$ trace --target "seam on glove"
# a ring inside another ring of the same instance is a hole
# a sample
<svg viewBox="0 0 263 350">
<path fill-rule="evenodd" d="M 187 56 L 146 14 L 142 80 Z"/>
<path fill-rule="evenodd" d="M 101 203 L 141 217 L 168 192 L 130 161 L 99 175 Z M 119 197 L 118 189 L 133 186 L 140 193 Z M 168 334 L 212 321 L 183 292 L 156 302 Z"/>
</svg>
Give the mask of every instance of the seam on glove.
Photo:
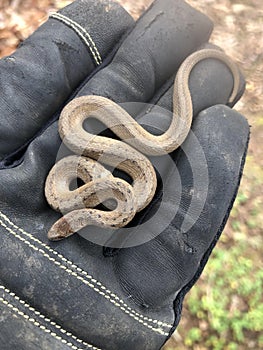
<svg viewBox="0 0 263 350">
<path fill-rule="evenodd" d="M 29 233 L 20 228 L 10 221 L 7 216 L 0 212 L 0 216 L 6 223 L 0 220 L 0 225 L 4 228 L 10 233 L 17 238 L 36 251 L 40 252 L 41 254 L 60 268 L 67 272 L 72 276 L 75 277 L 83 283 L 87 285 L 91 288 L 96 292 L 101 295 L 125 313 L 143 325 L 155 332 L 162 335 L 166 336 L 169 334 L 160 327 L 170 328 L 169 329 L 173 326 L 164 322 L 144 316 L 132 309 L 122 300 L 118 296 L 108 289 L 100 282 L 95 279 L 85 271 L 80 268 L 72 262 L 56 251 L 51 248 L 47 245 L 39 240 Z M 34 245 L 20 235 L 17 231 L 17 234 L 12 228 L 16 229 L 21 233 L 42 246 L 65 262 L 71 266 L 71 268 L 69 268 L 51 256 L 43 250 Z M 79 272 L 86 277 L 86 279 L 78 274 Z M 149 324 L 144 321 L 147 321 L 155 325 L 155 326 Z M 94 285 L 95 283 L 98 287 L 98 288 Z M 73 269 L 76 269 L 76 273 Z"/>
<path fill-rule="evenodd" d="M 42 319 L 46 322 L 53 326 L 61 332 L 65 334 L 69 337 L 73 339 L 77 342 L 91 349 L 96 350 L 100 350 L 100 349 L 81 340 L 75 336 L 71 333 L 66 331 L 60 326 L 46 317 L 22 300 L 17 296 L 9 290 L 4 287 L 0 285 L 0 290 L 2 290 L 11 297 L 35 314 L 38 318 Z M 0 297 L 0 302 L 9 307 L 13 311 L 21 316 L 42 330 L 63 343 L 64 344 L 70 347 L 74 350 L 84 350 L 78 347 L 64 339 L 56 333 L 49 329 L 44 325 L 39 323 L 36 319 L 31 317 L 20 310 L 15 306 L 2 297 Z"/>
<path fill-rule="evenodd" d="M 102 59 L 98 49 L 95 43 L 89 33 L 79 24 L 68 17 L 59 13 L 55 13 L 48 16 L 51 18 L 57 19 L 58 20 L 65 24 L 75 31 L 78 36 L 83 40 L 86 45 L 90 50 L 97 65 L 98 66 L 102 63 Z"/>
</svg>

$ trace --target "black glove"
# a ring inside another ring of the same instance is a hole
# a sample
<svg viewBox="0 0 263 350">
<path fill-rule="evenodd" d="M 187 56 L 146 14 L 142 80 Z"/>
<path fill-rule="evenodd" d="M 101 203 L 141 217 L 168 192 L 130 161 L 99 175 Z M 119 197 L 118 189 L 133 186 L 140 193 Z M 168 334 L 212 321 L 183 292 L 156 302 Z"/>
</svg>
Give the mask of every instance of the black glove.
<svg viewBox="0 0 263 350">
<path fill-rule="evenodd" d="M 101 68 L 102 62 L 112 51 L 116 50 L 119 40 L 134 26 L 134 22 L 127 12 L 117 4 L 106 0 L 98 1 L 78 0 L 55 14 L 51 15 L 49 20 L 40 27 L 35 33 L 22 43 L 17 51 L 10 56 L 3 58 L 0 62 L 0 86 L 1 90 L 0 101 L 0 161 L 2 161 L 2 167 L 10 163 L 10 156 L 15 153 L 14 159 L 18 159 L 28 144 L 51 121 L 53 117 L 82 83 L 83 84 L 93 71 Z"/>
<path fill-rule="evenodd" d="M 2 127 L 0 152 L 3 156 L 0 184 L 1 280 L 1 306 L 2 312 L 0 338 L 3 349 L 89 349 L 159 349 L 173 332 L 179 321 L 183 298 L 201 274 L 206 262 L 222 231 L 236 195 L 243 168 L 249 135 L 249 127 L 244 118 L 226 106 L 233 86 L 232 74 L 221 61 L 207 60 L 195 67 L 191 75 L 190 82 L 195 117 L 191 133 L 182 147 L 171 155 L 170 162 L 153 161 L 160 175 L 160 179 L 154 201 L 130 223 L 129 235 L 123 237 L 118 232 L 113 235 L 111 240 L 103 238 L 101 242 L 92 242 L 98 238 L 92 229 L 88 238 L 76 234 L 63 241 L 55 243 L 47 241 L 47 232 L 60 215 L 52 210 L 45 201 L 44 190 L 45 180 L 57 157 L 61 144 L 57 129 L 57 121 L 46 127 L 59 114 L 43 111 L 49 104 L 53 103 L 53 96 L 41 89 L 49 80 L 41 82 L 34 98 L 34 103 L 21 103 L 19 116 L 11 118 L 10 109 L 6 107 L 0 115 Z M 56 113 L 69 96 L 95 94 L 107 97 L 118 103 L 131 102 L 151 102 L 155 107 L 137 113 L 137 120 L 155 134 L 167 129 L 169 113 L 163 114 L 158 105 L 172 112 L 172 89 L 175 73 L 184 59 L 208 40 L 212 29 L 211 21 L 180 0 L 157 0 L 138 22 L 133 30 L 126 38 L 109 64 L 95 74 L 76 92 L 75 87 L 86 77 L 77 80 L 78 69 L 71 70 L 74 83 L 57 105 L 52 107 Z M 35 120 L 39 120 L 38 127 L 32 126 L 32 119 L 21 118 L 21 111 L 27 108 L 26 116 L 41 111 Z M 15 132 L 2 142 L 6 131 L 5 126 L 9 120 Z M 130 19 L 122 14 L 122 32 L 131 25 Z M 21 92 L 17 83 L 11 101 L 19 101 Z M 52 84 L 54 91 L 59 91 L 62 86 L 57 82 Z M 245 86 L 242 81 L 237 98 L 241 96 Z M 25 131 L 24 137 L 18 142 L 18 135 Z M 116 10 L 110 15 L 114 24 L 114 14 L 121 10 Z M 20 119 L 24 124 L 15 129 Z M 93 36 L 106 31 L 101 28 Z M 28 79 L 29 90 L 34 84 Z M 7 91 L 14 83 L 10 80 Z M 45 54 L 51 58 L 53 51 Z M 123 246 L 131 248 L 114 249 Z M 23 64 L 16 69 L 21 71 Z M 60 62 L 62 68 L 67 64 Z"/>
</svg>

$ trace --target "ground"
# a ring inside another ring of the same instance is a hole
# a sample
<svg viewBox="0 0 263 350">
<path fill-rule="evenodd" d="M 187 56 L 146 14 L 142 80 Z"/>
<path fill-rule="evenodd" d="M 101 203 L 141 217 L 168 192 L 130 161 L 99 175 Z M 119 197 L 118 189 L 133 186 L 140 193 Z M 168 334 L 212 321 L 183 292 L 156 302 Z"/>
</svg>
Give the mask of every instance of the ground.
<svg viewBox="0 0 263 350">
<path fill-rule="evenodd" d="M 187 2 L 208 15 L 215 22 L 215 29 L 211 41 L 220 46 L 239 64 L 247 80 L 247 89 L 245 95 L 235 108 L 248 119 L 251 126 L 251 139 L 247 161 L 239 193 L 229 221 L 223 233 L 222 238 L 214 252 L 200 280 L 188 295 L 184 304 L 182 320 L 178 329 L 170 342 L 166 345 L 165 350 L 180 350 L 193 349 L 197 350 L 212 349 L 242 350 L 249 349 L 263 349 L 263 301 L 262 297 L 263 283 L 263 249 L 262 220 L 263 198 L 263 159 L 261 155 L 261 151 L 263 132 L 263 86 L 262 82 L 263 68 L 263 9 L 262 0 L 188 0 Z M 72 2 L 67 0 L 1 0 L 0 7 L 0 57 L 10 54 L 16 47 L 25 38 L 46 19 L 49 13 Z M 148 0 L 118 0 L 136 18 L 152 2 Z"/>
</svg>

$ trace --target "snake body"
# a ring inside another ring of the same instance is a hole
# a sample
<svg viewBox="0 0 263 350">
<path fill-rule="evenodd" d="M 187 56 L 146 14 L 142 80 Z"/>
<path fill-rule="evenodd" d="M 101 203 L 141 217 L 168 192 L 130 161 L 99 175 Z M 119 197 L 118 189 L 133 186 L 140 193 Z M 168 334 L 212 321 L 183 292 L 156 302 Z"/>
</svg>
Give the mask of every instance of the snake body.
<svg viewBox="0 0 263 350">
<path fill-rule="evenodd" d="M 228 102 L 233 102 L 238 92 L 240 81 L 238 68 L 223 52 L 213 49 L 206 49 L 195 52 L 182 63 L 175 78 L 173 100 L 173 116 L 170 126 L 166 132 L 159 136 L 154 135 L 148 132 L 133 119 L 122 107 L 110 100 L 100 96 L 85 96 L 74 99 L 63 109 L 59 122 L 59 133 L 65 145 L 77 155 L 63 159 L 54 166 L 49 175 L 46 182 L 46 198 L 51 206 L 66 215 L 55 223 L 49 232 L 49 239 L 57 240 L 67 237 L 85 227 L 91 225 L 103 227 L 123 227 L 131 221 L 135 214 L 145 208 L 152 200 L 156 190 L 156 176 L 155 171 L 150 161 L 145 155 L 158 156 L 170 153 L 179 147 L 185 140 L 190 130 L 193 117 L 193 109 L 191 95 L 189 87 L 189 78 L 193 68 L 202 60 L 210 58 L 218 59 L 226 64 L 233 76 L 233 90 Z M 119 137 L 121 141 L 91 134 L 83 128 L 83 124 L 85 120 L 92 117 L 97 119 L 109 128 Z M 133 181 L 132 185 L 118 178 L 113 177 L 100 163 L 114 166 L 129 175 Z M 116 208 L 109 212 L 99 211 L 96 206 L 109 198 L 114 198 L 117 203 Z M 70 191 L 70 182 L 77 177 L 81 178 L 85 185 L 75 190 Z"/>
</svg>

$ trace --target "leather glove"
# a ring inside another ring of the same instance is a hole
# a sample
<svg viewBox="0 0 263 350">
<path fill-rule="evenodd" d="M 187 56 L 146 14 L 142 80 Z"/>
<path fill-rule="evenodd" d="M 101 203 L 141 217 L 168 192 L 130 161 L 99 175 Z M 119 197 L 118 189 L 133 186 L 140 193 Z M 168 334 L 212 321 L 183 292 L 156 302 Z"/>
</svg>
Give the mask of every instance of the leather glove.
<svg viewBox="0 0 263 350">
<path fill-rule="evenodd" d="M 14 154 L 14 159 L 20 159 L 18 153 L 22 154 L 29 143 L 48 123 L 52 122 L 52 118 L 66 102 L 70 97 L 85 81 L 93 71 L 99 68 L 114 49 L 119 41 L 134 25 L 134 21 L 126 11 L 116 3 L 105 0 L 99 1 L 77 0 L 57 13 L 50 16 L 49 20 L 40 27 L 35 33 L 22 43 L 16 52 L 0 61 L 0 87 L 1 91 L 0 100 L 0 127 L 1 131 L 0 142 L 0 161 L 2 161 L 2 167 L 13 161 L 6 160 Z"/>
<path fill-rule="evenodd" d="M 0 148 L 3 159 L 0 181 L 1 283 L 1 324 L 0 339 L 4 349 L 20 348 L 25 349 L 160 349 L 178 325 L 184 296 L 199 277 L 224 227 L 236 195 L 243 168 L 249 136 L 249 128 L 245 119 L 226 105 L 233 87 L 232 75 L 225 65 L 218 61 L 211 59 L 199 63 L 192 72 L 189 82 L 195 115 L 191 133 L 180 149 L 171 154 L 170 162 L 153 161 L 160 175 L 154 201 L 129 224 L 129 234 L 121 239 L 118 233 L 109 241 L 93 242 L 99 235 L 90 233 L 88 238 L 77 234 L 60 242 L 50 242 L 47 237 L 47 231 L 61 216 L 49 207 L 44 196 L 44 187 L 47 175 L 54 164 L 61 146 L 56 119 L 59 113 L 43 112 L 34 118 L 40 123 L 36 129 L 33 122 L 17 116 L 12 119 L 8 108 L 3 109 L 0 118 L 4 126 L 10 120 L 13 129 L 22 118 L 25 125 L 2 143 Z M 116 53 L 77 90 L 75 84 L 53 111 L 57 112 L 69 97 L 95 94 L 109 98 L 118 103 L 132 102 L 141 103 L 151 103 L 152 107 L 135 113 L 136 119 L 150 131 L 157 134 L 166 130 L 172 108 L 174 76 L 184 58 L 208 41 L 212 28 L 210 20 L 180 0 L 157 0 L 138 22 L 134 28 L 120 45 Z M 37 92 L 34 98 L 35 104 L 22 103 L 20 109 L 28 107 L 27 116 L 47 108 L 47 98 L 54 98 L 39 87 L 42 97 Z M 236 100 L 242 95 L 245 86 L 242 80 Z M 25 137 L 17 144 L 16 135 L 25 131 Z M 16 94 L 11 95 L 13 103 L 21 91 L 16 87 Z M 79 73 L 77 69 L 72 69 L 72 77 Z M 55 88 L 58 93 L 62 86 L 58 83 Z M 125 29 L 131 25 L 129 18 Z M 35 85 L 29 80 L 30 88 Z"/>
</svg>

